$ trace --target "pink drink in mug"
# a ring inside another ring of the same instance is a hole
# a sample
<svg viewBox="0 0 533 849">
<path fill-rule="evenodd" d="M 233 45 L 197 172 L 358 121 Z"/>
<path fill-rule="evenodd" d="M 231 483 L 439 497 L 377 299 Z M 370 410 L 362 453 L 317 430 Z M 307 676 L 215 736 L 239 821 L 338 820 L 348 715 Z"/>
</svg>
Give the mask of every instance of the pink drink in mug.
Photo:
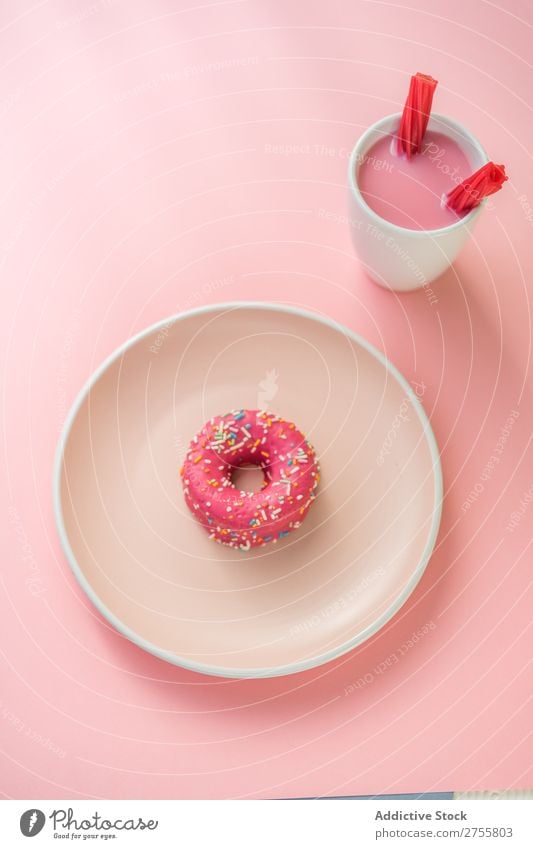
<svg viewBox="0 0 533 849">
<path fill-rule="evenodd" d="M 480 212 L 482 199 L 499 190 L 507 178 L 503 167 L 490 162 L 478 141 L 462 126 L 446 116 L 430 114 L 432 100 L 437 81 L 428 76 L 417 73 L 411 80 L 409 93 L 403 113 L 386 117 L 369 128 L 355 145 L 349 162 L 350 222 L 354 245 L 370 277 L 381 285 L 399 291 L 421 288 L 439 276 L 454 260 L 469 236 L 473 224 Z"/>
<path fill-rule="evenodd" d="M 446 227 L 458 221 L 461 217 L 446 205 L 443 199 L 446 194 L 468 177 L 473 168 L 459 144 L 450 137 L 441 132 L 429 131 L 425 135 L 419 154 L 409 160 L 393 152 L 394 139 L 387 135 L 375 143 L 364 157 L 359 169 L 358 178 L 359 188 L 365 202 L 376 214 L 400 227 L 417 230 L 432 230 Z"/>
</svg>

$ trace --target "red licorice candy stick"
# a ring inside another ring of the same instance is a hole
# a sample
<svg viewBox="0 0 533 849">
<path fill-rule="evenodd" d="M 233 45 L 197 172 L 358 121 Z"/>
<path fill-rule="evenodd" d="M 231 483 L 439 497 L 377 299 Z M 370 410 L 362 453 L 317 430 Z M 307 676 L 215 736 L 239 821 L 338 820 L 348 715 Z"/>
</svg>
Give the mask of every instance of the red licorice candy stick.
<svg viewBox="0 0 533 849">
<path fill-rule="evenodd" d="M 397 135 L 397 151 L 399 155 L 405 153 L 408 159 L 413 155 L 419 152 L 429 119 L 434 92 L 438 82 L 430 76 L 418 73 L 411 77 L 409 91 L 402 115 Z"/>
<path fill-rule="evenodd" d="M 446 195 L 445 206 L 459 214 L 464 214 L 476 207 L 483 199 L 499 190 L 507 179 L 504 166 L 488 162 Z"/>
</svg>

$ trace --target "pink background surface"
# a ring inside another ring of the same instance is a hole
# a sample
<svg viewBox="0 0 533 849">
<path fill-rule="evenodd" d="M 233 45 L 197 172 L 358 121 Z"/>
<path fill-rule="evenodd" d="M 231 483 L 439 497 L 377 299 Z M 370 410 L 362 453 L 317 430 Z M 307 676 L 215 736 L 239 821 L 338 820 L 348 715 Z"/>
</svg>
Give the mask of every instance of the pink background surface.
<svg viewBox="0 0 533 849">
<path fill-rule="evenodd" d="M 528 147 L 531 129 L 529 55 L 533 16 L 527 3 L 515 0 L 504 9 L 482 2 L 326 2 L 315 7 L 299 2 L 56 2 L 3 4 L 1 28 L 1 259 L 2 441 L 6 471 L 0 512 L 2 532 L 1 693 L 0 697 L 1 791 L 5 797 L 260 797 L 532 786 L 530 628 L 531 500 L 531 293 L 533 179 Z M 238 298 L 275 300 L 318 309 L 365 335 L 419 386 L 442 452 L 446 494 L 439 543 L 423 579 L 406 606 L 380 633 L 346 657 L 319 669 L 284 679 L 241 682 L 209 679 L 166 665 L 125 641 L 101 619 L 75 583 L 56 538 L 50 493 L 53 456 L 62 423 L 79 386 L 117 345 L 152 322 L 191 306 Z M 510 178 L 455 267 L 434 286 L 436 302 L 422 292 L 398 298 L 366 281 L 352 253 L 345 219 L 347 154 L 365 126 L 402 106 L 410 74 L 419 70 L 440 79 L 434 107 L 468 125 L 496 162 L 505 161 Z M 404 653 L 401 648 L 417 629 L 427 631 Z M 490 459 L 500 439 L 499 463 Z M 500 433 L 515 410 L 512 428 Z"/>
</svg>

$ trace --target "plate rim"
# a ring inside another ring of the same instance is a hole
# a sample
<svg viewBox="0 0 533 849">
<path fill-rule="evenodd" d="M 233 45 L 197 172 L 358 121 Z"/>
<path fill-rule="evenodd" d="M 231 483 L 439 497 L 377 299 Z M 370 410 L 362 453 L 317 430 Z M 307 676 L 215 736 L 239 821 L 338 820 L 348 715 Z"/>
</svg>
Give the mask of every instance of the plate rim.
<svg viewBox="0 0 533 849">
<path fill-rule="evenodd" d="M 244 300 L 220 302 L 201 306 L 180 312 L 154 323 L 129 338 L 112 351 L 92 373 L 79 391 L 65 419 L 57 445 L 54 459 L 52 489 L 55 524 L 63 552 L 70 568 L 82 589 L 101 615 L 123 636 L 145 651 L 176 666 L 198 673 L 217 677 L 243 679 L 269 678 L 294 674 L 317 667 L 344 655 L 371 637 L 387 624 L 406 602 L 420 581 L 435 547 L 442 515 L 443 479 L 439 448 L 427 414 L 411 384 L 387 356 L 362 336 L 329 316 L 302 307 L 276 302 Z M 377 359 L 405 391 L 420 421 L 431 456 L 434 481 L 434 506 L 431 526 L 424 550 L 408 582 L 387 609 L 370 625 L 354 636 L 328 651 L 303 660 L 278 666 L 251 668 L 233 668 L 192 661 L 156 645 L 145 639 L 118 618 L 102 601 L 85 576 L 75 557 L 66 532 L 61 501 L 61 475 L 65 448 L 74 422 L 83 402 L 93 387 L 112 364 L 128 350 L 163 327 L 173 326 L 188 318 L 209 313 L 253 309 L 281 312 L 316 321 L 342 333 Z"/>
</svg>

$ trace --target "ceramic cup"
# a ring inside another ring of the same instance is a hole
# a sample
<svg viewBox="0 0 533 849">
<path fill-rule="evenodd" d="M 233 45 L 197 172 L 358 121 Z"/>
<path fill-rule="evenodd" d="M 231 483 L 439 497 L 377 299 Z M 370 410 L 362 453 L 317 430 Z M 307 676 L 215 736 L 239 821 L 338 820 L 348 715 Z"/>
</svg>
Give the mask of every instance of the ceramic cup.
<svg viewBox="0 0 533 849">
<path fill-rule="evenodd" d="M 358 185 L 359 170 L 369 149 L 385 134 L 391 134 L 397 129 L 401 116 L 400 112 L 385 117 L 368 128 L 357 142 L 350 157 L 348 175 L 350 207 L 350 226 L 354 247 L 368 274 L 379 285 L 397 291 L 408 291 L 422 288 L 440 276 L 454 261 L 468 238 L 483 206 L 483 202 L 469 213 L 449 226 L 431 230 L 411 230 L 392 223 L 381 217 L 369 207 L 363 198 Z M 474 172 L 489 160 L 477 139 L 460 124 L 443 115 L 434 114 L 430 117 L 428 128 L 449 136 L 462 148 Z"/>
</svg>

